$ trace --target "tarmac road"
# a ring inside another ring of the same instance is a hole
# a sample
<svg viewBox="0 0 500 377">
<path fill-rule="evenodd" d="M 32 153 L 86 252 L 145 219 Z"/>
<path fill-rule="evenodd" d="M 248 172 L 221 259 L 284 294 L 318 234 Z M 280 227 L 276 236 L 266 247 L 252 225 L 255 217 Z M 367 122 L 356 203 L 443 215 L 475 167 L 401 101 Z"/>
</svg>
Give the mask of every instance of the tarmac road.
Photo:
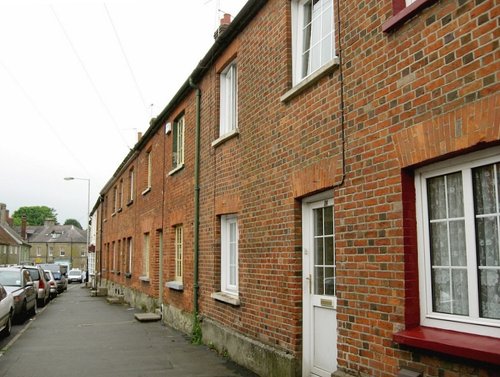
<svg viewBox="0 0 500 377">
<path fill-rule="evenodd" d="M 252 377 L 256 375 L 240 367 L 204 346 L 192 345 L 185 335 L 157 322 L 141 323 L 134 319 L 135 310 L 123 305 L 109 305 L 103 297 L 91 297 L 88 289 L 83 288 L 78 284 L 71 284 L 66 291 L 38 312 L 36 316 L 22 324 L 14 327 L 13 332 L 10 337 L 0 340 L 0 377 L 7 377 L 135 377 L 181 377 L 185 376 L 220 377 Z"/>
</svg>

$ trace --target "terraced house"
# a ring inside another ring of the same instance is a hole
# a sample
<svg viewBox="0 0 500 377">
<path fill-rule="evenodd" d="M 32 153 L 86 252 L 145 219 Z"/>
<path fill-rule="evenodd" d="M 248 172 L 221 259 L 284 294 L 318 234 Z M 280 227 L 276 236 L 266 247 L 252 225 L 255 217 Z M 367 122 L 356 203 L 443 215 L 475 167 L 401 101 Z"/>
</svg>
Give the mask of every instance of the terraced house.
<svg viewBox="0 0 500 377">
<path fill-rule="evenodd" d="M 492 0 L 369 0 L 356 2 L 332 0 L 250 0 L 232 22 L 220 30 L 213 45 L 159 115 L 106 184 L 94 209 L 101 280 L 111 294 L 122 294 L 132 305 L 162 312 L 164 322 L 196 336 L 262 376 L 494 376 L 500 365 L 500 187 L 499 3 Z"/>
</svg>

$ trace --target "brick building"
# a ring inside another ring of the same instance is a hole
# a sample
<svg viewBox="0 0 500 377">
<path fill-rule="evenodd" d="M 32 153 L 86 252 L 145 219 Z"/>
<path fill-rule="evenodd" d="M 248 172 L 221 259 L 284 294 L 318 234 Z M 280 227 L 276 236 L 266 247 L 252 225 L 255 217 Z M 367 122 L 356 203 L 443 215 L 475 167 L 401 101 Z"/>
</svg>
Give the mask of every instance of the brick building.
<svg viewBox="0 0 500 377">
<path fill-rule="evenodd" d="M 398 376 L 494 376 L 500 364 L 500 187 L 499 4 L 492 0 L 384 0 L 359 2 L 278 0 L 249 0 L 237 17 L 217 35 L 215 43 L 109 180 L 94 208 L 97 252 L 102 281 L 112 294 L 121 294 L 133 305 L 150 310 L 160 309 L 166 322 L 197 337 L 263 376 Z"/>
</svg>

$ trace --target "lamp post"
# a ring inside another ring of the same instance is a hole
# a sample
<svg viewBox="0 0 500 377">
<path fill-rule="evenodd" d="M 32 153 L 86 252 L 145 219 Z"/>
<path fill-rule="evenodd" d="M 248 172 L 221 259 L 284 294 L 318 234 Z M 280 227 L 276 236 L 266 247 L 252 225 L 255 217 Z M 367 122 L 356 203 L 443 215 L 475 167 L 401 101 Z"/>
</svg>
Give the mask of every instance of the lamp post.
<svg viewBox="0 0 500 377">
<path fill-rule="evenodd" d="M 90 212 L 90 179 L 88 178 L 70 177 L 66 177 L 63 179 L 67 181 L 74 180 L 80 180 L 87 181 L 87 210 L 86 217 L 87 227 L 86 234 L 87 232 L 86 241 L 86 252 L 87 264 L 86 279 L 88 283 L 89 273 L 89 260 L 88 256 L 90 240 L 89 222 Z"/>
</svg>

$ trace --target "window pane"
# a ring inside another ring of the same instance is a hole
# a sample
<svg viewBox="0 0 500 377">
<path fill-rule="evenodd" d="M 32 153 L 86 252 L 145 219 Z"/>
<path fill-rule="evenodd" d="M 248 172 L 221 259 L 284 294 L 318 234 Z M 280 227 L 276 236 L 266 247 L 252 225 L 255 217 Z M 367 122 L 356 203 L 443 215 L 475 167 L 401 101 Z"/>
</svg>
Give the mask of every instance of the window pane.
<svg viewBox="0 0 500 377">
<path fill-rule="evenodd" d="M 330 34 L 322 40 L 321 51 L 322 54 L 321 59 L 321 65 L 323 65 L 332 60 L 332 35 Z"/>
<path fill-rule="evenodd" d="M 441 219 L 446 218 L 446 203 L 445 180 L 443 175 L 439 177 L 431 178 L 427 180 L 428 200 L 429 216 L 430 220 Z"/>
<path fill-rule="evenodd" d="M 325 268 L 325 281 L 324 279 L 325 293 L 327 295 L 335 295 L 335 276 L 334 269 L 333 267 L 331 268 Z"/>
<path fill-rule="evenodd" d="M 335 264 L 334 259 L 334 246 L 333 237 L 327 237 L 329 238 L 325 238 L 325 265 L 329 266 L 333 266 Z"/>
<path fill-rule="evenodd" d="M 450 279 L 451 281 L 450 272 L 448 269 L 433 269 L 432 279 L 433 297 L 433 310 L 436 312 L 447 313 L 451 313 L 451 300 Z"/>
<path fill-rule="evenodd" d="M 329 206 L 324 208 L 324 234 L 327 235 L 332 235 L 333 233 L 333 206 Z"/>
<path fill-rule="evenodd" d="M 476 214 L 489 214 L 497 212 L 497 197 L 495 183 L 495 165 L 488 165 L 474 169 L 473 170 L 474 202 Z"/>
<path fill-rule="evenodd" d="M 437 223 L 430 223 L 431 254 L 432 266 L 449 266 L 448 241 L 448 237 L 447 222 L 439 222 Z"/>
<path fill-rule="evenodd" d="M 500 319 L 500 269 L 496 269 L 492 270 L 480 270 L 480 316 L 484 318 Z"/>
<path fill-rule="evenodd" d="M 314 227 L 314 235 L 316 236 L 320 236 L 324 234 L 323 225 L 323 210 L 322 208 L 320 209 L 315 209 L 314 212 L 314 220 L 315 218 Z"/>
<path fill-rule="evenodd" d="M 321 237 L 315 239 L 315 259 L 314 264 L 317 265 L 323 265 L 324 263 L 324 249 L 323 245 L 324 239 Z"/>
<path fill-rule="evenodd" d="M 500 266 L 498 230 L 498 217 L 482 217 L 476 219 L 476 240 L 478 256 L 478 262 L 479 266 Z"/>
<path fill-rule="evenodd" d="M 314 283 L 315 281 L 314 288 L 314 293 L 318 295 L 322 295 L 325 294 L 324 289 L 324 268 L 322 267 L 315 267 L 315 276 Z"/>
<path fill-rule="evenodd" d="M 449 223 L 450 231 L 450 235 L 449 237 L 450 241 L 451 261 L 451 265 L 456 266 L 467 266 L 466 251 L 465 226 L 465 220 L 459 220 L 457 221 L 453 221 Z"/>
<path fill-rule="evenodd" d="M 452 218 L 464 216 L 463 197 L 462 182 L 462 175 L 460 171 L 456 173 L 447 175 L 446 177 L 446 181 L 448 201 L 448 217 Z"/>
<path fill-rule="evenodd" d="M 453 314 L 464 315 L 468 315 L 469 313 L 468 293 L 467 274 L 467 269 L 452 269 L 452 281 L 453 303 Z"/>
</svg>

